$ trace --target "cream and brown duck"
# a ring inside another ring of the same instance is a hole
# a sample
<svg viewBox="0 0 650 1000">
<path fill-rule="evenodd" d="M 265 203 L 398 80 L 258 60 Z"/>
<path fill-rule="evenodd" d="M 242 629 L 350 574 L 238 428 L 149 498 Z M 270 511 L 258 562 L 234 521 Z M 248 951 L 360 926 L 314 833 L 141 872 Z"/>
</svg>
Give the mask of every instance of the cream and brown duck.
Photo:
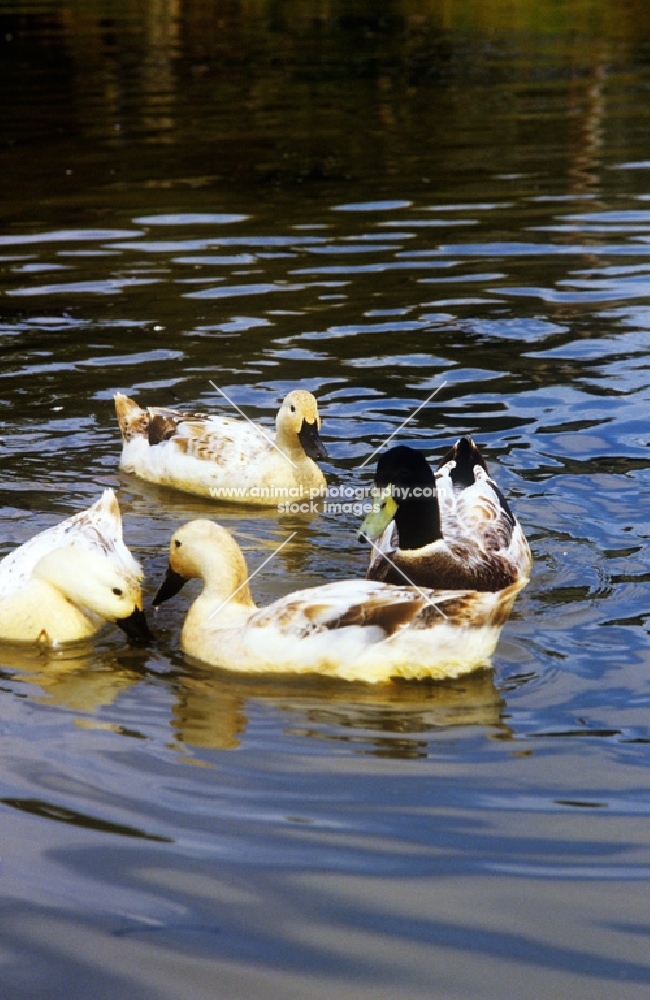
<svg viewBox="0 0 650 1000">
<path fill-rule="evenodd" d="M 397 677 L 411 679 L 445 679 L 488 666 L 518 588 L 500 592 L 434 591 L 420 587 L 396 586 L 365 580 L 339 581 L 288 594 L 264 608 L 258 608 L 251 597 L 247 568 L 241 549 L 227 530 L 216 522 L 200 519 L 181 526 L 171 538 L 169 570 L 153 602 L 156 606 L 174 596 L 189 578 L 200 578 L 204 587 L 187 612 L 181 635 L 182 651 L 206 663 L 238 672 L 269 673 L 315 673 L 348 681 L 385 682 Z"/>
<path fill-rule="evenodd" d="M 320 435 L 321 422 L 315 397 L 305 390 L 293 390 L 285 398 L 277 414 L 275 435 L 259 425 L 243 420 L 157 407 L 142 408 L 128 396 L 118 393 L 114 398 L 123 444 L 120 467 L 148 481 L 226 502 L 275 506 L 289 498 L 316 497 L 326 489 L 326 479 L 316 462 L 328 457 Z"/>
</svg>

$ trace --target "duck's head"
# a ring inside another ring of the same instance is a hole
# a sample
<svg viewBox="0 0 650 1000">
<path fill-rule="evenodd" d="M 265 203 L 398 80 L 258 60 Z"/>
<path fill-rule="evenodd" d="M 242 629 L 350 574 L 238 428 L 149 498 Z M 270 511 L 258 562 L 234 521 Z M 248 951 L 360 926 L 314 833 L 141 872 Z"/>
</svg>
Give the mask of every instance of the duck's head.
<svg viewBox="0 0 650 1000">
<path fill-rule="evenodd" d="M 321 422 L 315 397 L 310 392 L 303 390 L 293 390 L 285 398 L 276 418 L 276 442 L 280 448 L 290 450 L 301 448 L 307 456 L 315 461 L 326 459 L 328 455 L 320 436 Z"/>
<path fill-rule="evenodd" d="M 209 586 L 212 593 L 222 595 L 224 600 L 236 596 L 237 603 L 252 603 L 248 586 L 248 573 L 244 557 L 238 544 L 229 532 L 216 522 L 205 519 L 197 519 L 182 526 L 173 535 L 170 542 L 169 563 L 165 577 L 153 600 L 153 605 L 157 606 L 176 595 L 189 579 L 200 578 Z"/>
<path fill-rule="evenodd" d="M 440 517 L 434 474 L 421 451 L 405 446 L 399 446 L 391 449 L 379 458 L 375 478 L 375 485 L 381 493 L 376 499 L 375 509 L 368 514 L 359 531 L 359 541 L 373 540 L 379 537 L 391 521 L 395 520 L 401 549 L 417 549 L 441 538 Z"/>
<path fill-rule="evenodd" d="M 141 576 L 118 564 L 99 552 L 86 549 L 71 544 L 53 550 L 41 558 L 34 568 L 32 575 L 47 582 L 76 606 L 94 613 L 104 619 L 115 623 L 131 638 L 146 642 L 153 638 L 150 632 L 144 615 L 140 580 Z"/>
</svg>

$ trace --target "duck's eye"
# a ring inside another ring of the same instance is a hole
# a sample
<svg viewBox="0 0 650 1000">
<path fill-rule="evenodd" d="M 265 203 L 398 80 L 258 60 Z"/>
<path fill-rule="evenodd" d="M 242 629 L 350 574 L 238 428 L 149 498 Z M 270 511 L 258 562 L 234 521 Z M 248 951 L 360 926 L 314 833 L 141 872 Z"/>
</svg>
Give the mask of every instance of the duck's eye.
<svg viewBox="0 0 650 1000">
<path fill-rule="evenodd" d="M 296 408 L 295 405 L 291 404 L 290 409 L 292 413 L 294 413 L 296 412 Z"/>
<path fill-rule="evenodd" d="M 116 596 L 123 596 L 123 590 L 117 587 L 112 588 L 112 593 Z"/>
<path fill-rule="evenodd" d="M 176 548 L 180 548 L 182 544 L 182 543 L 180 540 L 176 539 L 175 542 L 175 546 Z"/>
</svg>

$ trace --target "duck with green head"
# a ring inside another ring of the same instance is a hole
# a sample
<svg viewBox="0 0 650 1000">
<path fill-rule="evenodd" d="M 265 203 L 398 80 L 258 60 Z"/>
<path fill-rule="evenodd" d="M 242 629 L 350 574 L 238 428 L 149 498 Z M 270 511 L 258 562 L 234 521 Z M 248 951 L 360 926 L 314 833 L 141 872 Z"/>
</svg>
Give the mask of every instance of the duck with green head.
<svg viewBox="0 0 650 1000">
<path fill-rule="evenodd" d="M 447 453 L 435 475 L 422 453 L 407 446 L 394 447 L 379 458 L 374 484 L 381 493 L 375 509 L 365 519 L 359 533 L 360 541 L 369 541 L 374 546 L 366 579 L 436 588 L 497 591 L 528 580 L 531 564 L 530 550 L 522 530 L 502 493 L 488 474 L 486 463 L 472 439 L 464 436 Z"/>
</svg>

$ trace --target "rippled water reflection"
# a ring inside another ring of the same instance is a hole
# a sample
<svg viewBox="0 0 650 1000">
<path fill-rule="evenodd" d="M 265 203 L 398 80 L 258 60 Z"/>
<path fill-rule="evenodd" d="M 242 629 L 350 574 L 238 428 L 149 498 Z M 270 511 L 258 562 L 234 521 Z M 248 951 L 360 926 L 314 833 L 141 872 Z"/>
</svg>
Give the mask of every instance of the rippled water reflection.
<svg viewBox="0 0 650 1000">
<path fill-rule="evenodd" d="M 110 628 L 94 644 L 48 656 L 9 647 L 0 653 L 3 980 L 12 997 L 251 997 L 505 997 L 638 998 L 650 988 L 645 942 L 649 857 L 647 581 L 650 224 L 643 38 L 619 37 L 616 59 L 593 45 L 573 50 L 573 78 L 569 36 L 536 34 L 537 51 L 501 26 L 491 49 L 483 31 L 440 30 L 448 61 L 432 54 L 426 19 L 400 40 L 391 26 L 323 20 L 320 70 L 310 65 L 315 36 L 302 24 L 304 50 L 284 22 L 274 37 L 243 16 L 240 51 L 221 74 L 210 11 L 201 53 L 196 4 L 178 21 L 163 18 L 147 71 L 177 103 L 172 118 L 166 97 L 148 122 L 126 101 L 120 116 L 96 80 L 84 91 L 80 48 L 66 88 L 79 95 L 77 140 L 44 128 L 46 108 L 62 129 L 64 101 L 47 104 L 34 60 L 16 100 L 29 115 L 2 153 L 8 193 L 0 242 L 1 553 L 94 500 L 106 485 L 119 489 L 127 542 L 145 567 L 148 600 L 156 593 L 173 528 L 194 516 L 216 516 L 236 533 L 252 570 L 293 530 L 297 536 L 254 578 L 254 597 L 263 604 L 292 589 L 363 574 L 368 553 L 356 543 L 355 512 L 306 516 L 215 505 L 122 475 L 112 395 L 120 389 L 147 403 L 228 412 L 211 379 L 251 415 L 271 426 L 279 401 L 296 384 L 317 393 L 333 486 L 368 485 L 373 467 L 358 467 L 437 388 L 400 437 L 437 459 L 461 432 L 474 435 L 524 526 L 535 556 L 534 574 L 503 631 L 491 671 L 443 685 L 342 685 L 315 679 L 243 679 L 186 662 L 177 649 L 186 593 L 150 616 L 157 640 L 150 650 L 131 648 Z M 83 38 L 57 19 L 14 34 L 22 47 Z M 358 86 L 350 88 L 340 53 L 359 42 Z M 116 42 L 105 37 L 96 57 L 111 84 Z M 118 17 L 126 66 L 140 41 Z M 294 56 L 276 76 L 271 54 L 279 39 Z M 126 72 L 125 95 L 137 105 L 143 90 Z M 301 147 L 311 119 L 313 156 Z M 300 74 L 310 71 L 311 105 Z M 366 149 L 358 122 L 370 123 Z M 258 45 L 260 64 L 243 58 Z"/>
</svg>

